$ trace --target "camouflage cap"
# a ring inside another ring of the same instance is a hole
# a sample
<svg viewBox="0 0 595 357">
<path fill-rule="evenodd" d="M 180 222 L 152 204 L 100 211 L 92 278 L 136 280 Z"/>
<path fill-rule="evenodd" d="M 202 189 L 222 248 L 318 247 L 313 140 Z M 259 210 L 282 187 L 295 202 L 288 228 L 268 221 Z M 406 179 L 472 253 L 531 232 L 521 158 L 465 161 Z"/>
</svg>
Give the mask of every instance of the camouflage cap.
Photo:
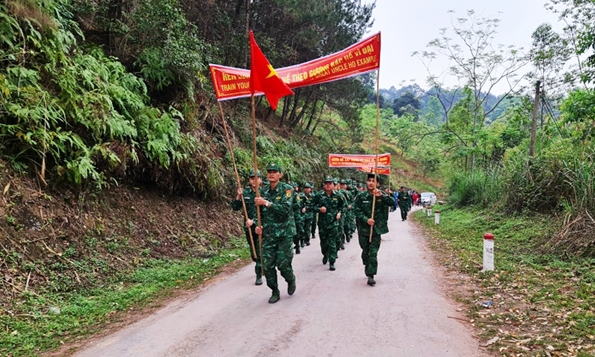
<svg viewBox="0 0 595 357">
<path fill-rule="evenodd" d="M 346 179 L 342 179 L 338 182 L 341 184 L 347 184 L 347 180 Z"/>
<path fill-rule="evenodd" d="M 333 178 L 333 182 L 335 185 L 339 183 L 339 180 L 337 178 Z"/>
<path fill-rule="evenodd" d="M 281 167 L 278 163 L 272 162 L 271 164 L 270 162 L 266 168 L 267 171 L 273 171 L 282 172 Z"/>
<path fill-rule="evenodd" d="M 305 182 L 303 185 L 303 188 L 312 188 L 312 186 L 309 182 Z"/>
<path fill-rule="evenodd" d="M 326 175 L 323 180 L 323 182 L 334 182 L 334 180 L 330 175 Z"/>
<path fill-rule="evenodd" d="M 250 172 L 249 177 L 253 177 L 255 176 L 254 173 L 254 169 L 251 169 Z M 261 172 L 259 169 L 257 172 L 257 176 L 260 177 L 262 177 Z"/>
</svg>

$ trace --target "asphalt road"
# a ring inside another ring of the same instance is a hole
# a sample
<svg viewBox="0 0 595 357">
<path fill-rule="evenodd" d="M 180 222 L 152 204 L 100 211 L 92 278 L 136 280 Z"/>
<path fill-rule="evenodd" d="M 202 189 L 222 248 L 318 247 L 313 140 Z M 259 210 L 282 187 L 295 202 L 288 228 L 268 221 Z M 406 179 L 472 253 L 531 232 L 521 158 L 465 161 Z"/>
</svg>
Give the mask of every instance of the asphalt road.
<svg viewBox="0 0 595 357">
<path fill-rule="evenodd" d="M 425 246 L 424 238 L 412 231 L 412 224 L 401 220 L 399 211 L 390 214 L 389 233 L 383 237 L 379 254 L 379 270 L 374 287 L 368 286 L 360 256 L 361 251 L 356 240 L 346 245 L 346 250 L 340 251 L 335 272 L 322 264 L 318 238 L 293 259 L 294 272 L 297 278 L 297 290 L 293 296 L 287 295 L 287 285 L 279 275 L 281 300 L 275 304 L 268 304 L 270 290 L 264 285 L 254 286 L 253 264 L 214 283 L 191 299 L 174 301 L 154 314 L 111 335 L 92 342 L 74 356 L 81 357 L 170 356 L 416 356 L 448 357 L 487 356 L 465 323 L 452 317 L 464 318 L 457 305 L 446 297 L 440 287 L 441 272 L 433 266 L 431 254 Z"/>
</svg>

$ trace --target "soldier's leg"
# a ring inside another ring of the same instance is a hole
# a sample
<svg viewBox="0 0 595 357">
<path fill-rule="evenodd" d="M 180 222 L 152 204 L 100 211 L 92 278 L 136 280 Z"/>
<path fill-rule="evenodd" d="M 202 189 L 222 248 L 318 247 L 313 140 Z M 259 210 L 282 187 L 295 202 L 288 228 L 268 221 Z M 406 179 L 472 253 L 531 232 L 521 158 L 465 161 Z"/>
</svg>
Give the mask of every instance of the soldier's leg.
<svg viewBox="0 0 595 357">
<path fill-rule="evenodd" d="M 329 239 L 330 241 L 331 237 L 329 237 L 329 233 L 327 230 L 319 228 L 319 233 L 321 252 L 323 256 L 323 265 L 324 263 L 325 265 L 329 258 L 328 253 Z"/>
<path fill-rule="evenodd" d="M 334 263 L 338 257 L 337 252 L 338 248 L 338 244 L 340 244 L 340 239 L 341 233 L 340 235 L 339 227 L 335 227 L 334 229 L 330 230 L 328 240 L 328 246 L 327 253 L 328 259 L 331 264 L 335 264 Z"/>
<path fill-rule="evenodd" d="M 245 229 L 245 234 L 246 240 L 248 244 L 250 252 L 250 256 L 255 264 L 255 272 L 257 280 L 262 277 L 262 272 L 260 260 L 260 249 L 258 241 L 258 237 L 252 228 L 252 239 L 251 239 L 249 231 Z M 256 253 L 256 257 L 255 258 L 252 244 L 254 244 L 254 249 Z"/>
<path fill-rule="evenodd" d="M 369 246 L 369 252 L 368 263 L 365 271 L 367 276 L 373 276 L 377 274 L 378 265 L 378 261 L 377 257 L 381 242 L 381 237 L 377 234 L 373 234 L 372 241 Z"/>
<path fill-rule="evenodd" d="M 304 235 L 304 242 L 306 246 L 309 246 L 310 244 L 311 230 L 312 223 L 312 219 L 305 219 L 303 227 Z"/>
<path fill-rule="evenodd" d="M 303 248 L 305 246 L 304 229 L 304 220 L 302 219 L 298 220 L 300 221 L 296 221 L 296 231 L 297 229 L 298 240 L 299 246 Z"/>
<path fill-rule="evenodd" d="M 358 230 L 358 236 L 359 244 L 362 250 L 361 256 L 362 262 L 365 267 L 367 267 L 369 263 L 369 254 L 370 246 L 369 237 L 369 233 L 361 234 Z"/>
<path fill-rule="evenodd" d="M 300 248 L 299 235 L 297 234 L 292 238 L 292 242 L 295 249 L 296 254 L 300 254 Z"/>
<path fill-rule="evenodd" d="M 272 294 L 278 297 L 280 293 L 278 288 L 277 279 L 277 272 L 275 268 L 276 265 L 278 245 L 276 239 L 264 239 L 262 254 L 263 258 L 263 265 L 266 282 L 267 286 L 272 290 Z"/>
<path fill-rule="evenodd" d="M 292 249 L 291 242 L 289 239 L 281 238 L 282 240 L 278 246 L 276 257 L 276 265 L 285 281 L 289 283 L 290 282 L 295 281 L 295 276 L 293 272 L 292 265 L 293 250 Z"/>
<path fill-rule="evenodd" d="M 343 235 L 343 243 L 347 242 L 347 244 L 350 240 L 349 233 L 349 226 L 348 222 L 347 218 L 344 224 L 342 235 Z"/>
<path fill-rule="evenodd" d="M 318 218 L 318 214 L 314 214 L 314 216 L 312 220 L 311 231 L 311 235 L 312 239 L 315 239 L 315 234 L 317 223 Z"/>
</svg>

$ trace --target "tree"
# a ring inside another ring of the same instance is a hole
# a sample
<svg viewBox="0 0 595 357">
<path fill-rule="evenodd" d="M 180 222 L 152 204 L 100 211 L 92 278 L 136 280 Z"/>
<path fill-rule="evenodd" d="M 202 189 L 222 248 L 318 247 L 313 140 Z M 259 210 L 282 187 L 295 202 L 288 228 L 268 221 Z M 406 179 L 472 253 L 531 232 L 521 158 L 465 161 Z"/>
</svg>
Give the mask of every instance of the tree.
<svg viewBox="0 0 595 357">
<path fill-rule="evenodd" d="M 570 50 L 568 46 L 568 41 L 552 30 L 551 24 L 542 24 L 532 34 L 533 43 L 529 55 L 535 69 L 534 77 L 543 83 L 544 92 L 554 95 L 556 89 L 563 82 L 560 74 L 563 70 L 570 56 Z"/>
<path fill-rule="evenodd" d="M 438 128 L 442 125 L 443 121 L 442 109 L 441 105 L 439 101 L 436 97 L 431 97 L 428 102 L 426 106 L 422 110 L 420 116 L 421 122 L 429 126 L 434 128 Z"/>
<path fill-rule="evenodd" d="M 431 50 L 413 54 L 421 56 L 429 71 L 429 63 L 439 56 L 445 57 L 453 63 L 445 75 L 459 82 L 459 87 L 467 87 L 471 96 L 468 108 L 471 120 L 471 131 L 469 140 L 463 140 L 470 146 L 462 151 L 470 153 L 470 167 L 472 172 L 475 167 L 475 149 L 479 142 L 479 135 L 485 126 L 485 118 L 501 104 L 502 100 L 512 93 L 519 85 L 522 79 L 516 74 L 527 62 L 526 57 L 513 46 L 498 45 L 494 47 L 493 36 L 497 31 L 499 19 L 478 18 L 473 10 L 469 10 L 466 18 L 456 18 L 451 29 L 444 28 L 440 30 L 441 37 L 433 40 L 426 46 Z M 436 98 L 441 102 L 446 116 L 446 124 L 451 119 L 449 112 L 453 108 L 443 90 L 444 84 L 438 76 L 430 73 L 429 83 L 435 90 Z M 496 86 L 503 86 L 505 93 L 499 100 L 492 104 L 488 103 L 488 99 L 493 91 L 502 88 Z M 450 130 L 452 126 L 446 125 L 444 130 Z M 454 38 L 450 37 L 452 31 Z"/>
<path fill-rule="evenodd" d="M 420 108 L 420 102 L 418 98 L 414 94 L 410 92 L 406 92 L 399 97 L 394 99 L 392 106 L 393 111 L 396 115 L 401 116 L 405 114 L 409 114 L 413 116 L 416 121 L 419 115 L 418 112 Z"/>
</svg>

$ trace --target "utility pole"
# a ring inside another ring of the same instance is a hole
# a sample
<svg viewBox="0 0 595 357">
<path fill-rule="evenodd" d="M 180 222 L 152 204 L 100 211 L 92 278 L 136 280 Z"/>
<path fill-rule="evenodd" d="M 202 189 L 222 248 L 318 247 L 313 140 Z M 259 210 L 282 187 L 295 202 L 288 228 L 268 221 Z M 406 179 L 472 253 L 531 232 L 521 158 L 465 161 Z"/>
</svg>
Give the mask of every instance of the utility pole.
<svg viewBox="0 0 595 357">
<path fill-rule="evenodd" d="M 535 87 L 535 97 L 533 114 L 531 131 L 530 136 L 530 141 L 529 156 L 530 158 L 534 156 L 536 136 L 537 126 L 538 111 L 539 107 L 540 95 L 540 81 L 538 80 Z"/>
</svg>

